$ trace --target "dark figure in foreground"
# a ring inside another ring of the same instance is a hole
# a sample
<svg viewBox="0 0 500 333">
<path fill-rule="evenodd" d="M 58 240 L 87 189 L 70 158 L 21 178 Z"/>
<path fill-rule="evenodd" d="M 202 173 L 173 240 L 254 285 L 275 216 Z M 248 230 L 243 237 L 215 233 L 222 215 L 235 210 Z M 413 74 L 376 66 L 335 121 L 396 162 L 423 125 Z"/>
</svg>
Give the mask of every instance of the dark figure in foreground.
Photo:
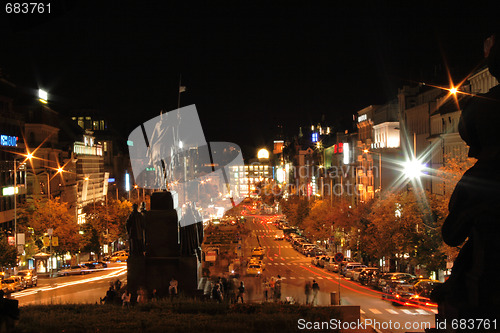
<svg viewBox="0 0 500 333">
<path fill-rule="evenodd" d="M 497 326 L 500 321 L 500 276 L 498 272 L 500 252 L 500 176 L 498 169 L 500 162 L 500 145 L 495 137 L 497 132 L 496 126 L 500 121 L 500 86 L 496 85 L 488 93 L 470 99 L 469 103 L 464 107 L 459 125 L 459 131 L 462 138 L 470 147 L 469 156 L 477 159 L 477 163 L 466 172 L 455 188 L 449 203 L 449 214 L 442 227 L 443 242 L 451 246 L 459 246 L 464 243 L 454 263 L 451 276 L 445 283 L 433 291 L 431 298 L 438 303 L 438 314 L 436 318 L 441 322 L 446 319 L 449 324 L 453 319 L 464 320 L 468 319 L 497 320 Z M 485 41 L 485 53 L 490 73 L 498 79 L 500 78 L 500 34 L 495 34 Z M 498 325 L 495 331 L 492 326 L 488 332 L 495 332 L 499 330 Z M 448 324 L 448 332 L 454 332 Z"/>
</svg>

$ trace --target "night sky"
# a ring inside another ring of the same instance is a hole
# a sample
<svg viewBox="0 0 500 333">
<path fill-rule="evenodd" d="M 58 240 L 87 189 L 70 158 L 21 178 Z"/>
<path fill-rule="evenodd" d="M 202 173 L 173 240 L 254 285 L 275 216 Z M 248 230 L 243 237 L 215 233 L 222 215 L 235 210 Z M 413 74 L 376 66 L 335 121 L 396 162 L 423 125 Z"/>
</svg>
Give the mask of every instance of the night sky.
<svg viewBox="0 0 500 333">
<path fill-rule="evenodd" d="M 297 134 L 299 125 L 306 126 L 319 122 L 323 114 L 327 123 L 340 132 L 349 127 L 352 114 L 371 104 L 382 104 L 395 97 L 402 84 L 424 81 L 433 84 L 446 84 L 446 63 L 456 80 L 460 80 L 482 61 L 482 42 L 489 32 L 492 11 L 490 7 L 480 7 L 476 2 L 466 5 L 448 2 L 420 2 L 416 5 L 376 1 L 359 2 L 343 1 L 318 2 L 306 1 L 300 2 L 178 1 L 59 1 L 51 1 L 52 15 L 5 15 L 3 6 L 0 18 L 0 67 L 10 80 L 21 86 L 46 89 L 49 93 L 52 107 L 64 114 L 73 108 L 95 108 L 106 113 L 125 138 L 132 129 L 158 114 L 161 109 L 168 111 L 177 108 L 177 94 L 180 74 L 187 91 L 181 95 L 181 105 L 196 104 L 208 141 L 232 141 L 240 145 L 246 154 L 253 153 L 255 148 L 272 141 L 277 124 L 282 124 L 287 134 Z"/>
</svg>

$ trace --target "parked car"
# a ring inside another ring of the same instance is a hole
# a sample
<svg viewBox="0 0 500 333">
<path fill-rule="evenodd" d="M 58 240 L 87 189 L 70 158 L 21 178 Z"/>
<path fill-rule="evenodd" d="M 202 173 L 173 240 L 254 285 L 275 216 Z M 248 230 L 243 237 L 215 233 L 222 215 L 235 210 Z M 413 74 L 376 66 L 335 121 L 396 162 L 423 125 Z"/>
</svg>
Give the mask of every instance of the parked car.
<svg viewBox="0 0 500 333">
<path fill-rule="evenodd" d="M 393 281 L 406 282 L 411 279 L 416 277 L 415 276 L 408 273 L 394 272 L 390 273 L 387 273 L 380 277 L 378 281 L 378 284 L 377 289 L 382 290 L 389 282 Z"/>
<path fill-rule="evenodd" d="M 345 265 L 343 262 L 342 266 L 341 273 L 345 277 L 347 272 L 355 268 L 363 265 L 365 267 L 362 263 L 358 262 L 346 262 Z"/>
<path fill-rule="evenodd" d="M 22 276 L 21 277 L 23 280 L 26 287 L 30 287 L 37 286 L 37 283 L 38 279 L 37 274 L 35 270 L 22 270 L 18 272 L 18 276 Z"/>
<path fill-rule="evenodd" d="M 360 277 L 362 273 L 370 270 L 378 270 L 378 268 L 374 267 L 362 267 L 360 268 L 355 268 L 352 273 L 352 277 L 351 278 L 353 281 L 360 282 Z"/>
<path fill-rule="evenodd" d="M 367 267 L 361 271 L 359 275 L 358 280 L 362 285 L 368 285 L 373 277 L 381 271 L 378 268 L 374 267 Z"/>
<path fill-rule="evenodd" d="M 353 280 L 353 276 L 356 271 L 359 272 L 361 272 L 362 269 L 368 267 L 365 265 L 352 265 L 350 269 L 346 269 L 345 276 L 347 278 Z"/>
<path fill-rule="evenodd" d="M 25 285 L 22 279 L 22 277 L 18 276 L 12 276 L 8 278 L 7 278 L 2 281 L 2 291 L 3 289 L 5 293 L 10 293 L 19 291 L 24 289 Z"/>
<path fill-rule="evenodd" d="M 308 254 L 308 250 L 314 248 L 315 246 L 314 244 L 305 242 L 307 243 L 301 243 L 298 247 L 298 251 L 303 254 L 307 256 Z"/>
<path fill-rule="evenodd" d="M 322 256 L 318 265 L 319 267 L 324 268 L 332 261 L 334 261 L 334 258 L 327 256 Z"/>
<path fill-rule="evenodd" d="M 71 266 L 58 272 L 59 277 L 60 276 L 75 275 L 83 275 L 91 272 L 91 270 L 86 266 L 82 264 L 78 264 L 78 265 Z"/>
<path fill-rule="evenodd" d="M 311 260 L 311 264 L 315 266 L 318 266 L 319 260 L 322 258 L 319 256 L 313 256 Z"/>
</svg>

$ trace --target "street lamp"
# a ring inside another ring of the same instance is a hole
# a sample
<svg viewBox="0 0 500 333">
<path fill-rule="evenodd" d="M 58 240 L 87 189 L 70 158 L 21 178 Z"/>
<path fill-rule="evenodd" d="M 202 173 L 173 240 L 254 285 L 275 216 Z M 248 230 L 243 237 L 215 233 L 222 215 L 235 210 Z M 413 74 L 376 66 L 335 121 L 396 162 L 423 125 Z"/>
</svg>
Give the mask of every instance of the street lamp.
<svg viewBox="0 0 500 333">
<path fill-rule="evenodd" d="M 425 165 L 421 163 L 422 162 L 417 159 L 413 158 L 403 163 L 403 170 L 405 175 L 411 180 L 417 179 L 423 175 L 423 170 L 425 169 Z"/>
</svg>

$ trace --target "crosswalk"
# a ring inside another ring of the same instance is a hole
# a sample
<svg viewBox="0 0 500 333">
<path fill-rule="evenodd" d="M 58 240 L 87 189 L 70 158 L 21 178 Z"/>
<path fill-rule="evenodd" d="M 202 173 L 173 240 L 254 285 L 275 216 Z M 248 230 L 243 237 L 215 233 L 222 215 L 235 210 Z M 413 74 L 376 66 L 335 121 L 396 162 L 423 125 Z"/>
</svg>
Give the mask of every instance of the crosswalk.
<svg viewBox="0 0 500 333">
<path fill-rule="evenodd" d="M 389 308 L 385 309 L 375 308 L 370 308 L 368 309 L 361 309 L 360 312 L 362 314 L 374 314 L 379 315 L 389 313 L 389 314 L 398 315 L 402 314 L 411 315 L 415 315 L 419 316 L 424 315 L 432 315 L 437 314 L 438 311 L 435 309 L 405 309 L 397 310 Z"/>
<path fill-rule="evenodd" d="M 303 265 L 303 263 L 291 262 L 268 262 L 267 265 L 284 266 L 298 266 Z M 299 259 L 301 258 L 297 258 L 295 259 Z"/>
</svg>

